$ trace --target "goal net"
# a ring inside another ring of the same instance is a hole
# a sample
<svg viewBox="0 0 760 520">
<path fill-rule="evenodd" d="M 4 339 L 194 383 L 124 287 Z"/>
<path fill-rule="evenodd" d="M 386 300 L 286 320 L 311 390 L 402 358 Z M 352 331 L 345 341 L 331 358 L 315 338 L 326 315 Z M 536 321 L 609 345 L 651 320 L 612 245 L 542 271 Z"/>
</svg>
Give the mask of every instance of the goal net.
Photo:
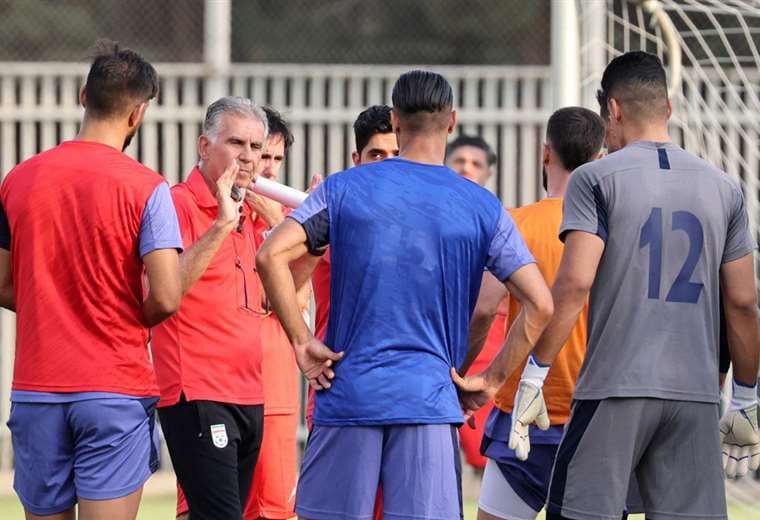
<svg viewBox="0 0 760 520">
<path fill-rule="evenodd" d="M 644 50 L 658 54 L 666 65 L 673 108 L 671 127 L 673 138 L 686 149 L 708 160 L 742 182 L 753 234 L 757 242 L 760 225 L 760 0 L 577 0 L 580 30 L 582 98 L 587 107 L 595 104 L 594 97 L 605 64 L 613 57 L 629 50 Z"/>
</svg>

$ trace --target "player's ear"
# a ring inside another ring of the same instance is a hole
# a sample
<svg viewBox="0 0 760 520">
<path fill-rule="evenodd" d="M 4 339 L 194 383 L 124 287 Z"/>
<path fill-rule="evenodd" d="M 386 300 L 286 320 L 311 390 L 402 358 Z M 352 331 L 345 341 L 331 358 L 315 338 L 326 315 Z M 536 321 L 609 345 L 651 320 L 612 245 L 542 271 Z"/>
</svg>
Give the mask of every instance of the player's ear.
<svg viewBox="0 0 760 520">
<path fill-rule="evenodd" d="M 358 151 L 353 151 L 351 155 L 352 161 L 354 165 L 355 166 L 359 166 L 361 162 L 361 157 Z"/>
<path fill-rule="evenodd" d="M 672 104 L 670 98 L 666 99 L 667 113 L 667 117 L 669 120 L 672 114 Z"/>
<path fill-rule="evenodd" d="M 136 106 L 130 113 L 128 119 L 128 124 L 130 128 L 133 128 L 140 125 L 144 117 L 145 112 L 149 103 L 143 102 Z"/>
<path fill-rule="evenodd" d="M 397 114 L 395 111 L 395 109 L 391 109 L 390 115 L 392 131 L 397 135 L 398 135 L 400 126 L 399 123 L 399 119 Z"/>
<path fill-rule="evenodd" d="M 84 85 L 80 88 L 79 93 L 79 99 L 80 105 L 84 108 L 86 108 L 86 95 L 85 93 L 86 89 L 86 85 Z"/>
<path fill-rule="evenodd" d="M 448 127 L 448 133 L 451 135 L 456 127 L 457 119 L 457 115 L 456 110 L 452 110 L 450 115 L 450 119 Z"/>
<path fill-rule="evenodd" d="M 611 120 L 620 121 L 622 114 L 621 106 L 615 98 L 610 97 L 608 100 L 608 107 Z"/>
<path fill-rule="evenodd" d="M 543 145 L 543 147 L 542 162 L 544 166 L 548 165 L 550 157 L 550 148 L 549 144 L 545 142 Z"/>
<path fill-rule="evenodd" d="M 209 146 L 211 142 L 208 136 L 202 133 L 198 139 L 197 150 L 198 148 L 198 155 L 200 159 L 204 161 L 208 160 L 209 154 Z"/>
</svg>

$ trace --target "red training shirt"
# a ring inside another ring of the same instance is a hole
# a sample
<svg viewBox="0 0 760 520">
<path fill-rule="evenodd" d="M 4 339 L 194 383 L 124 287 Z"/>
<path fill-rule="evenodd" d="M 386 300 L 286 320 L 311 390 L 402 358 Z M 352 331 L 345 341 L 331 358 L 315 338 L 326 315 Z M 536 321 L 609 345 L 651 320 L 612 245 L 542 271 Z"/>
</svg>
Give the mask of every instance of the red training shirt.
<svg viewBox="0 0 760 520">
<path fill-rule="evenodd" d="M 154 328 L 152 344 L 155 368 L 161 394 L 160 407 L 176 404 L 183 392 L 187 400 L 205 400 L 244 405 L 263 404 L 260 333 L 260 325 L 264 312 L 261 306 L 261 290 L 255 271 L 255 232 L 248 205 L 243 204 L 242 230 L 235 229 L 228 236 L 201 277 L 185 295 L 178 313 Z M 218 204 L 197 166 L 185 182 L 175 185 L 171 190 L 186 250 L 210 228 L 218 214 Z"/>
<path fill-rule="evenodd" d="M 16 305 L 16 349 L 13 390 L 63 393 L 82 392 L 111 392 L 139 396 L 156 396 L 158 392 L 147 346 L 147 331 L 141 322 L 143 263 L 139 255 L 139 237 L 143 212 L 152 193 L 164 181 L 161 176 L 111 146 L 89 141 L 67 141 L 20 164 L 7 175 L 0 189 L 0 199 L 10 227 L 12 274 Z"/>
</svg>

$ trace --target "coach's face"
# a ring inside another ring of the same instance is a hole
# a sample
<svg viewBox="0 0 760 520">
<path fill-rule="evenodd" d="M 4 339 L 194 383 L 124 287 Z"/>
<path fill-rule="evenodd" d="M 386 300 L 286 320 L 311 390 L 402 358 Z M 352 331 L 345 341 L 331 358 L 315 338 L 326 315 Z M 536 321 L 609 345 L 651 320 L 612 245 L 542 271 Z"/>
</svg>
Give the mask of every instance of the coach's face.
<svg viewBox="0 0 760 520">
<path fill-rule="evenodd" d="M 240 168 L 236 184 L 241 187 L 247 187 L 253 179 L 255 168 L 260 159 L 264 145 L 265 135 L 264 125 L 258 119 L 247 117 L 234 113 L 222 114 L 215 135 L 202 135 L 199 140 L 199 153 L 201 160 L 201 170 L 208 179 L 215 182 L 233 161 L 237 163 Z"/>
<path fill-rule="evenodd" d="M 482 186 L 486 184 L 491 175 L 491 169 L 488 164 L 488 158 L 486 152 L 480 148 L 474 146 L 464 145 L 456 148 L 446 160 L 446 165 L 460 175 Z"/>
</svg>

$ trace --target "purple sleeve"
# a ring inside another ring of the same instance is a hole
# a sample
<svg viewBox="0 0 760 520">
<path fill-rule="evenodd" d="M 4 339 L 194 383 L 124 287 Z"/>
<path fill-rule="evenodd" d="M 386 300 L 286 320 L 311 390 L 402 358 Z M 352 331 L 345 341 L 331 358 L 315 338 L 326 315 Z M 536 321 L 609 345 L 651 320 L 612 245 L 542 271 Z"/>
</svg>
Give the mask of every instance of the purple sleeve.
<svg viewBox="0 0 760 520">
<path fill-rule="evenodd" d="M 536 263 L 512 219 L 506 211 L 502 209 L 496 229 L 490 243 L 486 267 L 495 277 L 504 282 L 519 268 L 530 263 Z"/>
<path fill-rule="evenodd" d="M 320 184 L 314 192 L 296 209 L 287 216 L 300 224 L 303 228 L 307 237 L 307 245 L 309 253 L 315 256 L 320 256 L 324 254 L 329 243 L 329 233 L 330 225 L 327 204 L 326 187 L 328 180 Z"/>
<path fill-rule="evenodd" d="M 155 250 L 162 249 L 176 249 L 182 252 L 183 244 L 173 201 L 167 183 L 161 183 L 153 192 L 147 202 L 142 219 L 139 240 L 139 253 L 141 257 Z"/>
</svg>

